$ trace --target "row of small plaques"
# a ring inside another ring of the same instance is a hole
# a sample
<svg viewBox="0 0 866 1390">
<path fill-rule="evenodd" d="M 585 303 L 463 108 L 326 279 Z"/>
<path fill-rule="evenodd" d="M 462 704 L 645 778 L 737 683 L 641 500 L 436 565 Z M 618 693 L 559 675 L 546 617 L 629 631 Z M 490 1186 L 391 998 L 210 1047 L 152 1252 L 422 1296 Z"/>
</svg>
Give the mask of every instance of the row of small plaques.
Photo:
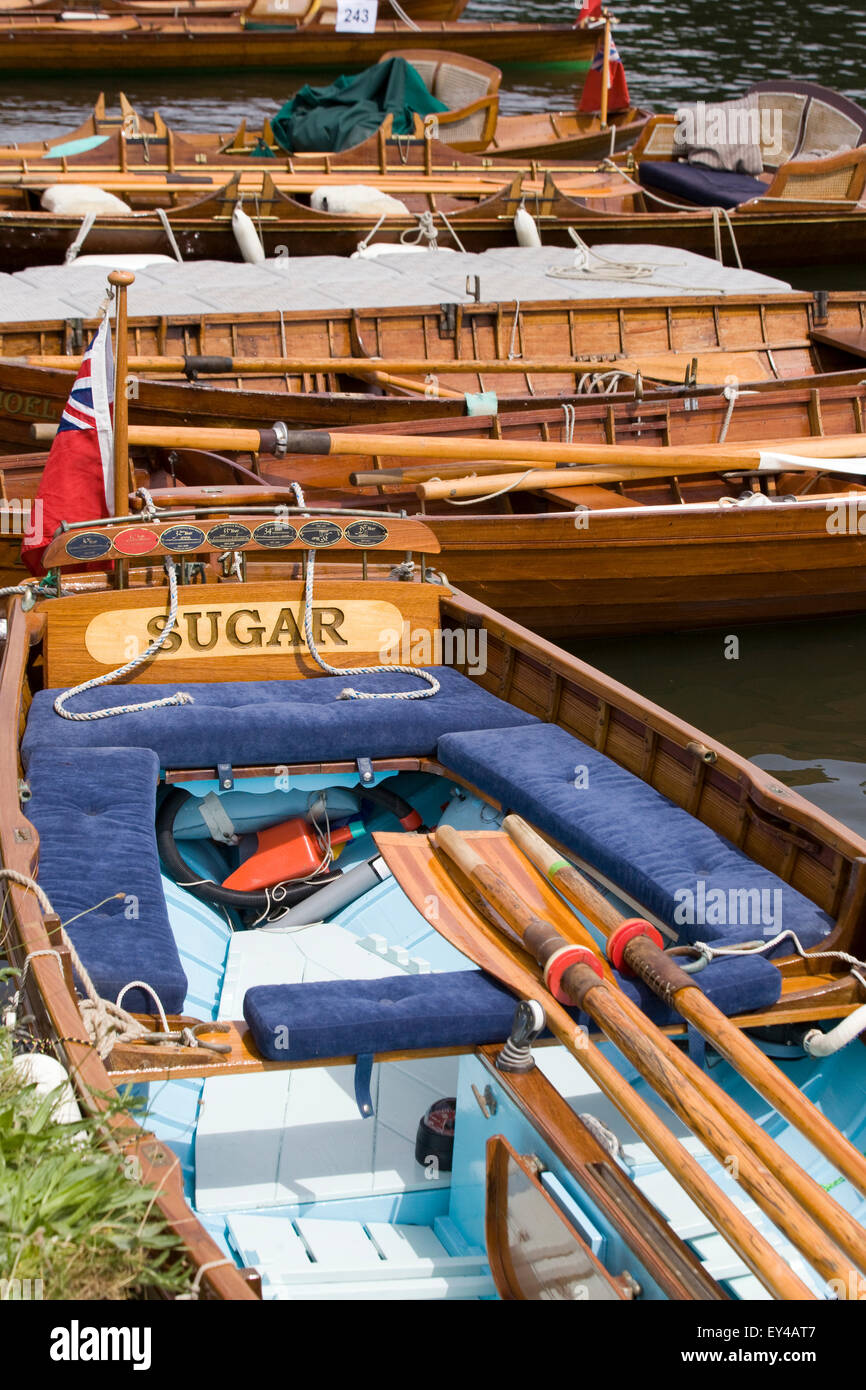
<svg viewBox="0 0 866 1390">
<path fill-rule="evenodd" d="M 378 521 L 356 520 L 343 527 L 331 521 L 311 520 L 299 529 L 284 521 L 266 521 L 251 531 L 247 526 L 234 522 L 214 524 L 207 532 L 199 526 L 188 524 L 173 525 L 160 533 L 148 527 L 133 527 L 116 534 L 113 540 L 114 549 L 121 554 L 138 555 L 154 550 L 158 545 L 171 552 L 195 551 L 206 544 L 225 549 L 237 549 L 251 542 L 261 548 L 285 548 L 298 538 L 311 548 L 327 548 L 344 538 L 357 547 L 374 547 L 388 539 L 388 529 Z M 65 548 L 69 555 L 83 562 L 103 558 L 112 549 L 112 538 L 100 532 L 83 532 L 68 538 Z"/>
</svg>

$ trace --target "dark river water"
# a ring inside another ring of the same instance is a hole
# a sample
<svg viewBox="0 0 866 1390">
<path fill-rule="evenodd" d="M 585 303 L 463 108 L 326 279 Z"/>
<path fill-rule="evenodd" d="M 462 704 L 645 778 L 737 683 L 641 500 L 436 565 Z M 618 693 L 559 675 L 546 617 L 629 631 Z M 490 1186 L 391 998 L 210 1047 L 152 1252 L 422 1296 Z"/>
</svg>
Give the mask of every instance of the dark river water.
<svg viewBox="0 0 866 1390">
<path fill-rule="evenodd" d="M 577 653 L 739 751 L 866 835 L 866 617 L 740 629 L 739 660 L 724 659 L 726 630 L 580 643 Z M 738 0 L 623 0 L 615 35 L 635 101 L 664 111 L 687 99 L 726 97 L 761 79 L 797 77 L 819 82 L 866 104 L 866 0 L 850 5 L 793 3 L 789 0 L 765 0 L 759 5 Z M 148 110 L 156 105 L 177 128 L 228 128 L 245 118 L 252 123 L 275 111 L 305 80 L 303 73 L 197 74 L 192 71 L 181 76 L 153 73 L 126 75 L 123 84 L 132 102 Z M 4 78 L 0 98 L 0 141 L 50 136 L 72 128 L 88 113 L 99 85 L 113 92 L 112 77 L 70 76 L 64 79 Z M 571 104 L 574 81 L 565 70 L 522 67 L 506 71 L 501 104 L 509 113 Z M 567 22 L 575 11 L 564 0 L 548 5 L 536 0 L 473 0 L 466 17 Z"/>
</svg>

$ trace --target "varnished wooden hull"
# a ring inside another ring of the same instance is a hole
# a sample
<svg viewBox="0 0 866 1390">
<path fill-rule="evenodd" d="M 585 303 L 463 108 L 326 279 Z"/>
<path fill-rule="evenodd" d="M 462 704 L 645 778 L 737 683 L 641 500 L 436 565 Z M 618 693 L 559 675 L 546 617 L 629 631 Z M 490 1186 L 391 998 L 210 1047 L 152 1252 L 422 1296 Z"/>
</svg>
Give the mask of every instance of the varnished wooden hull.
<svg viewBox="0 0 866 1390">
<path fill-rule="evenodd" d="M 744 484 L 725 486 L 711 476 L 678 482 L 680 502 L 667 479 L 628 485 L 626 497 L 609 488 L 551 488 L 454 511 L 439 503 L 426 518 L 442 546 L 436 563 L 459 588 L 534 630 L 562 638 L 842 614 L 866 609 L 866 501 L 862 534 L 856 525 L 843 534 L 830 525 L 835 488 L 827 479 L 797 501 L 755 506 L 718 504 L 720 495 L 732 503 Z M 576 408 L 572 439 L 597 445 L 612 437 L 646 445 L 715 443 L 728 412 L 725 398 L 702 395 L 696 411 L 682 398 L 664 396 L 638 403 L 622 397 L 582 401 Z M 746 398 L 728 422 L 728 442 L 856 432 L 864 428 L 865 385 L 855 380 L 844 384 L 763 389 Z M 311 505 L 417 511 L 419 503 L 410 485 L 353 488 L 350 475 L 374 467 L 374 459 L 289 457 L 260 460 L 261 475 L 274 485 L 299 480 Z M 375 432 L 448 435 L 536 440 L 564 438 L 565 420 L 561 406 L 541 403 L 496 417 L 452 418 L 359 426 Z M 262 403 L 287 404 L 271 394 L 211 390 L 210 398 L 223 397 L 225 414 L 209 417 L 208 424 L 262 423 Z M 140 396 L 130 415 L 149 424 L 196 423 L 189 415 L 170 410 L 172 396 L 195 396 L 195 389 L 142 382 L 153 389 L 154 409 Z M 196 486 L 231 484 L 232 470 L 209 455 L 182 450 L 173 466 L 180 481 Z M 22 501 L 35 495 L 43 459 L 35 456 L 2 463 L 5 497 Z M 0 542 L 5 584 L 22 579 L 15 536 Z M 150 487 L 168 483 L 165 457 L 152 456 Z M 376 463 L 387 471 L 405 462 L 398 454 L 377 456 Z M 780 482 L 781 495 L 801 486 L 795 475 Z M 242 398 L 251 414 L 234 414 L 234 403 Z M 855 505 L 866 489 L 851 485 Z M 379 557 L 386 563 L 400 562 L 396 553 Z"/>
<path fill-rule="evenodd" d="M 306 389 L 303 378 L 248 375 L 240 386 L 234 377 L 183 383 L 158 377 L 137 379 L 128 405 L 133 424 L 215 427 L 258 427 L 265 421 L 280 419 L 291 427 L 349 427 L 358 430 L 486 437 L 491 431 L 491 416 L 466 417 L 463 398 L 365 394 L 363 381 L 316 373 L 314 389 Z M 575 409 L 573 440 L 592 444 L 631 441 L 649 444 L 717 443 L 728 411 L 728 402 L 706 387 L 687 394 L 675 387 L 646 388 L 644 398 L 636 404 L 633 391 L 577 396 L 574 378 L 564 374 L 558 393 L 527 392 L 525 378 L 517 373 L 512 393 L 502 393 L 497 424 L 503 438 L 559 438 L 565 421 L 564 402 Z M 799 438 L 815 433 L 850 434 L 863 429 L 866 400 L 862 369 L 845 372 L 755 383 L 738 402 L 727 428 L 727 440 Z M 31 434 L 32 426 L 58 422 L 69 393 L 70 372 L 0 360 L 0 448 L 37 452 L 42 446 Z M 328 464 L 330 485 L 344 486 L 348 471 L 338 461 Z M 295 465 L 309 467 L 309 461 L 296 458 L 275 467 L 285 473 Z"/>
<path fill-rule="evenodd" d="M 834 266 L 860 266 L 866 249 L 866 203 L 840 209 L 838 204 L 798 204 L 792 200 L 754 207 L 747 204 L 728 213 L 742 261 L 747 268 L 777 271 L 790 266 L 826 265 L 830 246 Z M 716 253 L 716 223 L 712 209 L 686 209 L 681 212 L 653 211 L 610 212 L 582 208 L 566 194 L 552 194 L 548 202 L 542 200 L 544 213 L 550 217 L 550 240 L 560 242 L 555 223 L 562 218 L 566 226 L 573 225 L 587 243 L 614 242 L 635 245 L 654 243 L 713 257 Z M 731 265 L 737 262 L 725 218 L 721 219 L 719 232 L 724 262 Z M 547 240 L 548 230 L 542 222 L 542 238 Z"/>
<path fill-rule="evenodd" d="M 661 295 L 648 298 L 477 303 L 251 314 L 157 315 L 130 318 L 130 354 L 177 356 L 181 374 L 184 355 L 251 357 L 344 358 L 348 357 L 419 358 L 435 364 L 439 387 L 460 392 L 492 389 L 503 395 L 573 394 L 574 381 L 554 373 L 468 374 L 459 364 L 467 358 L 505 359 L 515 349 L 526 361 L 551 357 L 574 363 L 576 377 L 616 366 L 617 360 L 672 354 L 686 365 L 694 354 L 750 353 L 755 357 L 749 383 L 796 378 L 857 367 L 859 358 L 824 341 L 828 335 L 866 336 L 866 293 L 839 290 L 819 299 L 803 292 L 771 296 L 696 296 L 676 301 Z M 19 358 L 29 354 L 80 354 L 98 322 L 71 318 L 0 324 L 0 358 Z M 256 389 L 323 391 L 330 389 L 327 375 L 308 373 L 288 379 L 255 378 Z M 13 410 L 6 402 L 6 416 L 21 414 L 21 402 Z"/>
<path fill-rule="evenodd" d="M 99 216 L 87 233 L 86 248 L 90 254 L 162 253 L 171 248 L 158 210 L 163 208 L 182 259 L 242 260 L 230 217 L 241 193 L 255 199 L 257 228 L 266 256 L 277 257 L 332 254 L 352 255 L 363 238 L 375 233 L 376 240 L 399 244 L 403 235 L 417 234 L 421 213 L 434 212 L 440 245 L 472 251 L 517 244 L 513 218 L 520 207 L 540 191 L 541 183 L 518 165 L 482 171 L 477 159 L 463 154 L 460 167 L 432 180 L 421 169 L 396 183 L 383 178 L 370 167 L 361 175 L 402 200 L 406 209 L 383 220 L 375 214 L 337 214 L 311 207 L 309 195 L 322 181 L 315 168 L 296 175 L 301 187 L 293 194 L 276 187 L 267 175 L 255 177 L 255 186 L 219 171 L 202 175 L 169 174 L 154 187 L 142 188 L 146 180 L 123 180 L 122 186 L 105 180 L 108 189 L 120 187 L 133 214 Z M 51 213 L 31 204 L 37 193 L 11 185 L 9 192 L 0 192 L 0 261 L 9 272 L 35 265 L 62 263 L 81 226 L 80 216 Z M 623 206 L 622 189 L 616 186 L 616 177 L 576 169 L 572 178 L 575 195 L 583 188 L 594 203 L 613 211 Z M 606 190 L 613 178 L 611 197 L 596 197 L 596 190 Z M 353 166 L 351 180 L 359 178 Z"/>
<path fill-rule="evenodd" d="M 599 117 L 580 118 L 568 112 L 520 116 L 500 117 L 491 145 L 485 149 L 484 154 L 497 159 L 520 157 L 533 160 L 591 160 L 626 150 L 642 132 L 651 116 L 648 110 L 632 109 L 627 112 L 613 113 L 608 128 L 601 128 Z"/>
<path fill-rule="evenodd" d="M 376 63 L 388 50 L 437 47 L 503 63 L 568 63 L 586 71 L 596 47 L 596 34 L 565 25 L 498 24 L 423 21 L 411 31 L 398 21 L 381 20 L 373 34 L 338 34 L 332 29 L 314 26 L 293 30 L 284 26 L 256 29 L 229 18 L 118 20 L 90 23 L 22 21 L 12 16 L 0 19 L 0 71 L 110 71 L 216 69 L 326 68 L 355 69 Z"/>
<path fill-rule="evenodd" d="M 705 513 L 674 505 L 650 516 L 592 512 L 587 529 L 576 533 L 574 515 L 525 518 L 427 516 L 442 545 L 441 565 L 452 582 L 510 618 L 546 636 L 560 639 L 708 627 L 847 614 L 866 610 L 866 535 L 838 535 L 827 532 L 828 506 L 823 500 L 811 505 L 793 504 L 749 510 L 713 508 Z"/>
</svg>

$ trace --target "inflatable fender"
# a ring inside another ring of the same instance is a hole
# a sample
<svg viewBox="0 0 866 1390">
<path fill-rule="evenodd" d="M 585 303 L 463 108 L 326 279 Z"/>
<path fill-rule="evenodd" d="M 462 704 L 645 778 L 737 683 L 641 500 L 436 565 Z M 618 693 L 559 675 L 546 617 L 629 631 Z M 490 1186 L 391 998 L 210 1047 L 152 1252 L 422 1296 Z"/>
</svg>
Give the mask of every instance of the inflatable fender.
<svg viewBox="0 0 866 1390">
<path fill-rule="evenodd" d="M 525 247 L 541 247 L 542 243 L 538 228 L 533 218 L 523 206 L 516 211 L 514 218 L 514 227 L 518 245 Z"/>
<path fill-rule="evenodd" d="M 323 186 L 312 191 L 310 201 L 312 209 L 337 215 L 398 216 L 409 216 L 409 211 L 405 203 L 372 186 L 359 185 L 345 185 Z"/>
<path fill-rule="evenodd" d="M 251 264 L 262 264 L 266 258 L 264 249 L 258 233 L 252 220 L 244 211 L 239 203 L 234 209 L 232 215 L 232 231 L 244 261 Z"/>
<path fill-rule="evenodd" d="M 94 212 L 98 215 L 132 215 L 132 207 L 113 194 L 97 187 L 86 185 L 66 184 L 64 185 L 51 185 L 45 189 L 41 197 L 41 206 L 47 211 L 54 214 L 84 217 L 87 213 Z"/>
<path fill-rule="evenodd" d="M 12 1058 L 12 1068 L 23 1085 L 35 1084 L 37 1097 L 42 1098 L 62 1086 L 52 1117 L 55 1123 L 65 1124 L 81 1120 L 81 1113 L 66 1070 L 56 1058 L 40 1053 L 21 1053 Z"/>
</svg>

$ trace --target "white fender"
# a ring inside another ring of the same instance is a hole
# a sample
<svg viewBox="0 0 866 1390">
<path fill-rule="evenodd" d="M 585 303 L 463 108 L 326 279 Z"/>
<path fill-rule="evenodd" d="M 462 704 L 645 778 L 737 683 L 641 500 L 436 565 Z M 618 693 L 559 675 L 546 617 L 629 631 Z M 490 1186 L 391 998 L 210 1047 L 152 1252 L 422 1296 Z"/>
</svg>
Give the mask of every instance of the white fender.
<svg viewBox="0 0 866 1390">
<path fill-rule="evenodd" d="M 152 265 L 161 264 L 177 265 L 174 257 L 158 253 L 123 253 L 114 255 L 102 254 L 91 254 L 79 255 L 74 262 L 75 266 L 88 265 L 98 266 L 114 269 L 142 270 Z"/>
<path fill-rule="evenodd" d="M 338 215 L 345 214 L 376 216 L 409 216 L 408 209 L 405 203 L 372 186 L 358 185 L 344 185 L 322 186 L 311 192 L 310 203 L 313 209 Z"/>
<path fill-rule="evenodd" d="M 391 254 L 429 254 L 429 248 L 412 244 L 375 242 L 360 248 L 352 253 L 350 258 L 359 258 L 372 259 Z M 439 253 L 454 254 L 453 248 L 445 247 L 438 247 L 434 250 Z"/>
<path fill-rule="evenodd" d="M 40 1053 L 28 1053 L 14 1055 L 11 1066 L 24 1085 L 35 1083 L 37 1096 L 41 1098 L 59 1087 L 63 1087 L 53 1114 L 54 1122 L 66 1124 L 80 1120 L 81 1116 L 78 1104 L 66 1070 L 56 1058 Z"/>
<path fill-rule="evenodd" d="M 264 249 L 252 219 L 246 214 L 240 204 L 236 204 L 232 214 L 232 230 L 245 263 L 258 264 L 264 262 L 266 258 Z"/>
<path fill-rule="evenodd" d="M 41 206 L 47 211 L 57 215 L 84 216 L 91 211 L 98 215 L 130 215 L 133 211 L 128 204 L 113 194 L 100 188 L 87 185 L 66 184 L 47 186 L 41 197 Z"/>
<path fill-rule="evenodd" d="M 540 247 L 542 243 L 536 223 L 532 217 L 522 205 L 517 210 L 514 217 L 514 227 L 518 244 L 523 247 Z"/>
</svg>

